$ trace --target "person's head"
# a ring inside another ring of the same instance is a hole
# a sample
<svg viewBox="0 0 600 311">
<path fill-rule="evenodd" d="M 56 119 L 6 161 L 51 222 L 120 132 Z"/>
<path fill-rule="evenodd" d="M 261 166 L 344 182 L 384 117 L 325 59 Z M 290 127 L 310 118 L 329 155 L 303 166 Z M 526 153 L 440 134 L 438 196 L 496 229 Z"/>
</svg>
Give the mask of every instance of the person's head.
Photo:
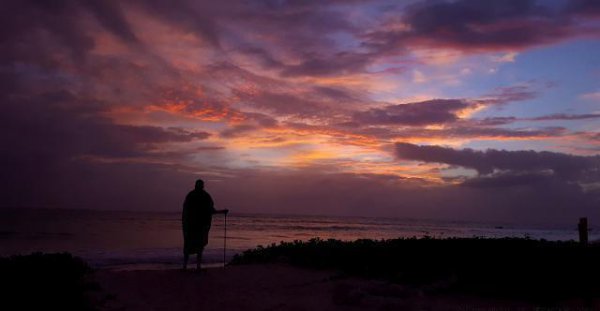
<svg viewBox="0 0 600 311">
<path fill-rule="evenodd" d="M 196 179 L 195 185 L 195 189 L 198 190 L 203 190 L 204 188 L 204 181 L 202 179 L 198 179 L 197 181 Z"/>
</svg>

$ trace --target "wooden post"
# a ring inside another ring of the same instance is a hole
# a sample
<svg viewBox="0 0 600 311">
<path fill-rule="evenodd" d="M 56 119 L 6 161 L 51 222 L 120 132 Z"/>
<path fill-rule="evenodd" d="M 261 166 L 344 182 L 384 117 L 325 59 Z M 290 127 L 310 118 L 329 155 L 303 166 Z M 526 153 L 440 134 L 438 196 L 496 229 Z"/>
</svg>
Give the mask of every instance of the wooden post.
<svg viewBox="0 0 600 311">
<path fill-rule="evenodd" d="M 581 244 L 586 245 L 588 244 L 588 226 L 587 217 L 584 217 L 579 219 L 578 229 L 579 233 L 579 240 Z"/>
</svg>

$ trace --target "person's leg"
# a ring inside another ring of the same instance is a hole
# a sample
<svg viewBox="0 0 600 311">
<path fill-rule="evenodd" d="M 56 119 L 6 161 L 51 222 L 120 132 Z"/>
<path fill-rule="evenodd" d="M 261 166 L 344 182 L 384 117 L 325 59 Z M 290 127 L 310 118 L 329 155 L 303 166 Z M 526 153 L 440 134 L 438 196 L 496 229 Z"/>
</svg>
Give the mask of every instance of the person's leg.
<svg viewBox="0 0 600 311">
<path fill-rule="evenodd" d="M 202 248 L 198 251 L 197 256 L 197 270 L 200 271 L 201 271 L 201 264 L 203 251 L 204 249 Z"/>
<path fill-rule="evenodd" d="M 188 261 L 189 259 L 189 255 L 188 253 L 184 253 L 183 269 L 184 270 L 188 269 L 187 268 Z"/>
</svg>

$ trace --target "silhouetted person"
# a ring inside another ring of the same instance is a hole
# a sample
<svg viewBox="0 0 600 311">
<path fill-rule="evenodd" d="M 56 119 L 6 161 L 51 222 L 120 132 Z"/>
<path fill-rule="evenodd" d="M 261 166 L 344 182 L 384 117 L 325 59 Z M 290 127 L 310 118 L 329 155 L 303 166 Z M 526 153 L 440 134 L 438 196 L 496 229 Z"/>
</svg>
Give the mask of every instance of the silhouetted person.
<svg viewBox="0 0 600 311">
<path fill-rule="evenodd" d="M 579 236 L 579 240 L 581 244 L 586 245 L 588 244 L 588 224 L 587 217 L 582 217 L 584 218 L 580 218 L 578 225 Z"/>
<path fill-rule="evenodd" d="M 182 226 L 184 238 L 184 261 L 183 268 L 186 269 L 190 254 L 197 253 L 197 268 L 200 272 L 202 255 L 204 248 L 208 243 L 208 238 L 212 220 L 212 215 L 218 213 L 228 214 L 228 210 L 215 210 L 212 198 L 204 189 L 204 182 L 199 178 L 195 185 L 195 189 L 188 193 L 183 204 L 182 221 Z"/>
</svg>

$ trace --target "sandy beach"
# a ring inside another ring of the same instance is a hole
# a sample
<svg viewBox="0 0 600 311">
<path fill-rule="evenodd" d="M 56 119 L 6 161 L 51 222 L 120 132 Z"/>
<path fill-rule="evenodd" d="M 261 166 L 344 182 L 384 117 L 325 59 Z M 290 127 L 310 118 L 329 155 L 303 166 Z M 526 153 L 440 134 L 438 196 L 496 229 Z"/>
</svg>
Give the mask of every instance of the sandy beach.
<svg viewBox="0 0 600 311">
<path fill-rule="evenodd" d="M 100 291 L 94 294 L 100 310 L 366 310 L 489 310 L 500 308 L 507 310 L 526 310 L 535 309 L 536 305 L 515 301 L 507 301 L 452 295 L 428 295 L 419 290 L 388 282 L 350 277 L 344 277 L 334 272 L 308 269 L 279 264 L 256 264 L 207 269 L 201 273 L 177 270 L 97 271 L 94 277 L 101 287 Z"/>
</svg>

